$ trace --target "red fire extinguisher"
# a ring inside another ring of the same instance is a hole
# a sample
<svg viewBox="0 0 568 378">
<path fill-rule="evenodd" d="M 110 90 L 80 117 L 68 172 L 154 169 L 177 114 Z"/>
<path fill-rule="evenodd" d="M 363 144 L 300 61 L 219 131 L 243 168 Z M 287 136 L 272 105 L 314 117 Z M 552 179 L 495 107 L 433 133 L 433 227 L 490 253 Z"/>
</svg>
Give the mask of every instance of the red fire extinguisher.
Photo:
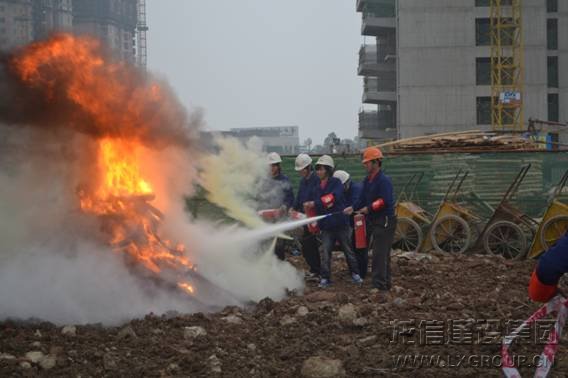
<svg viewBox="0 0 568 378">
<path fill-rule="evenodd" d="M 362 249 L 367 247 L 367 239 L 366 230 L 365 215 L 361 214 L 355 214 L 354 217 L 354 222 L 355 244 L 356 249 Z"/>
<path fill-rule="evenodd" d="M 317 216 L 317 212 L 315 206 L 311 205 L 313 206 L 304 206 L 304 211 L 307 217 L 309 218 Z M 315 234 L 319 233 L 319 227 L 316 220 L 316 222 L 309 223 L 307 227 L 310 233 Z"/>
</svg>

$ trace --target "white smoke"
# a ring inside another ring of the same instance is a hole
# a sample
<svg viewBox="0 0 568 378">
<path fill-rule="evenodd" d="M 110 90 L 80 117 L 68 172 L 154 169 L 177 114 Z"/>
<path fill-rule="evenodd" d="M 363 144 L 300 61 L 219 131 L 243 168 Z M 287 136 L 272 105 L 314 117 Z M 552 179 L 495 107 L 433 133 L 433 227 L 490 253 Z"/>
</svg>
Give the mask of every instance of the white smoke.
<svg viewBox="0 0 568 378">
<path fill-rule="evenodd" d="M 100 236 L 98 220 L 80 211 L 75 193 L 77 167 L 66 158 L 47 159 L 34 157 L 11 169 L 12 175 L 0 171 L 0 320 L 8 318 L 24 319 L 37 318 L 59 324 L 73 323 L 78 324 L 98 322 L 109 325 L 116 324 L 151 313 L 210 311 L 226 305 L 243 304 L 249 301 L 257 301 L 267 296 L 276 299 L 282 298 L 288 289 L 302 289 L 303 282 L 298 272 L 289 263 L 278 261 L 271 251 L 261 251 L 260 242 L 283 231 L 277 229 L 257 231 L 193 221 L 184 213 L 181 193 L 168 203 L 165 223 L 162 230 L 171 240 L 184 243 L 189 257 L 196 266 L 198 274 L 211 284 L 212 290 L 196 291 L 195 302 L 173 290 L 158 287 L 129 269 L 122 254 L 109 248 Z M 187 182 L 187 177 L 178 171 L 163 169 L 166 183 L 177 177 L 179 182 Z M 187 161 L 186 172 L 192 172 L 194 168 Z M 171 166 L 180 168 L 180 160 Z M 172 157 L 171 152 L 164 152 L 165 156 Z"/>
</svg>

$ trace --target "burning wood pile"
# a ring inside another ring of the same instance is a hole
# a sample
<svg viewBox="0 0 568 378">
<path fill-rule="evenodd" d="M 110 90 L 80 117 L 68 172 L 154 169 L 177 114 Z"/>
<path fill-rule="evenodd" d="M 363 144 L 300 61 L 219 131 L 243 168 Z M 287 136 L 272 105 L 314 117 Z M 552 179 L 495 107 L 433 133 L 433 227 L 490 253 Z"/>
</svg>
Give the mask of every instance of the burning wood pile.
<svg viewBox="0 0 568 378">
<path fill-rule="evenodd" d="M 32 126 L 38 131 L 57 135 L 58 143 L 73 145 L 82 160 L 74 171 L 78 207 L 85 215 L 97 217 L 100 227 L 99 233 L 116 253 L 122 253 L 132 269 L 191 296 L 196 289 L 191 280 L 196 268 L 189 259 L 185 246 L 166 239 L 159 232 L 165 215 L 153 204 L 157 195 L 154 181 L 163 179 L 157 151 L 168 149 L 176 150 L 180 155 L 187 152 L 192 142 L 189 132 L 187 115 L 184 109 L 167 89 L 126 64 L 114 61 L 106 56 L 99 42 L 92 38 L 60 34 L 47 40 L 34 43 L 12 54 L 0 67 L 2 90 L 8 87 L 15 100 L 7 105 L 8 98 L 2 98 L 2 106 L 12 111 L 2 113 L 0 121 L 21 128 Z M 70 158 L 65 160 L 70 166 L 74 164 Z"/>
<path fill-rule="evenodd" d="M 102 230 L 108 237 L 108 241 L 116 251 L 124 253 L 131 265 L 136 266 L 140 264 L 148 271 L 158 276 L 164 276 L 163 271 L 167 270 L 176 277 L 177 286 L 191 295 L 194 291 L 194 287 L 184 279 L 195 268 L 185 254 L 185 246 L 181 244 L 174 245 L 171 241 L 162 239 L 159 235 L 159 227 L 164 217 L 161 211 L 150 204 L 155 198 L 151 184 L 144 180 L 139 172 L 138 159 L 139 149 L 137 145 L 119 140 L 103 139 L 99 141 L 99 168 L 102 179 L 99 188 L 90 192 L 82 190 L 78 192 L 81 209 L 87 213 L 95 215 L 99 218 Z"/>
</svg>

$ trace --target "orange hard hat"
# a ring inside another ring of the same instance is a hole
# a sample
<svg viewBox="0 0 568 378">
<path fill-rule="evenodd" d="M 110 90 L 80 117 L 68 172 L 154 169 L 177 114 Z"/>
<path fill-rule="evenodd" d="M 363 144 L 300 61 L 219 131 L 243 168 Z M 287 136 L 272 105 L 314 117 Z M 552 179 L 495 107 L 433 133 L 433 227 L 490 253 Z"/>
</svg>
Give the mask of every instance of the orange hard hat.
<svg viewBox="0 0 568 378">
<path fill-rule="evenodd" d="M 383 155 L 380 149 L 376 147 L 369 147 L 364 150 L 363 156 L 362 163 L 365 163 L 373 160 L 382 159 Z"/>
</svg>

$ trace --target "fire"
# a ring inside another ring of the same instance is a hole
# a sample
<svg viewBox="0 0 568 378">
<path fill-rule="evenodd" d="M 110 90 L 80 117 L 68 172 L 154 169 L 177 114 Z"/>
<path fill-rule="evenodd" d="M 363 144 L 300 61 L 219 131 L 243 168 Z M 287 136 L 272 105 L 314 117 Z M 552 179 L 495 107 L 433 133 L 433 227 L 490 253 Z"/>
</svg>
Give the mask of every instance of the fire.
<svg viewBox="0 0 568 378">
<path fill-rule="evenodd" d="M 118 251 L 123 252 L 133 261 L 141 264 L 149 271 L 158 275 L 165 269 L 182 277 L 186 272 L 194 270 L 194 266 L 185 255 L 185 247 L 181 245 L 174 246 L 169 240 L 162 239 L 158 234 L 158 227 L 163 218 L 163 214 L 149 203 L 155 198 L 150 183 L 143 178 L 140 172 L 140 156 L 141 146 L 134 141 L 105 138 L 99 140 L 98 165 L 100 180 L 99 187 L 91 193 L 84 191 L 79 192 L 80 204 L 83 211 L 100 216 L 105 230 L 109 235 L 109 243 Z M 181 282 L 177 284 L 185 293 L 194 293 L 193 287 L 186 282 Z"/>
<path fill-rule="evenodd" d="M 57 127 L 63 127 L 99 138 L 107 137 L 137 139 L 145 144 L 158 147 L 175 146 L 185 148 L 191 144 L 187 126 L 187 115 L 184 108 L 170 91 L 126 63 L 109 58 L 100 42 L 94 38 L 61 33 L 53 36 L 49 40 L 35 42 L 25 47 L 10 59 L 9 70 L 29 92 L 32 99 L 43 98 L 44 104 L 38 104 L 44 108 L 50 117 L 58 120 Z"/>
<path fill-rule="evenodd" d="M 177 285 L 182 289 L 191 294 L 195 293 L 194 292 L 194 287 L 189 284 L 185 282 L 181 282 Z"/>
<path fill-rule="evenodd" d="M 100 197 L 119 196 L 146 195 L 152 193 L 152 189 L 149 183 L 142 178 L 138 166 L 140 150 L 140 146 L 133 142 L 106 138 L 100 141 L 100 160 L 99 165 L 104 166 L 105 174 L 104 180 L 105 184 L 101 189 Z"/>
<path fill-rule="evenodd" d="M 84 169 L 87 184 L 77 191 L 80 208 L 86 213 L 98 217 L 107 242 L 116 252 L 124 255 L 130 266 L 141 267 L 152 276 L 187 294 L 193 293 L 195 289 L 187 281 L 195 269 L 187 254 L 183 245 L 177 245 L 161 236 L 160 229 L 164 216 L 152 203 L 157 193 L 150 177 L 145 177 L 143 168 L 147 170 L 159 164 L 149 164 L 147 151 L 171 147 L 185 150 L 190 144 L 190 137 L 186 129 L 188 122 L 185 110 L 168 90 L 124 62 L 112 60 L 104 52 L 100 42 L 93 38 L 76 36 L 69 34 L 58 34 L 47 40 L 33 43 L 18 51 L 10 60 L 10 72 L 26 90 L 30 98 L 41 99 L 37 106 L 45 111 L 49 121 L 35 120 L 43 127 L 65 129 L 67 136 L 73 132 L 89 136 L 96 144 L 95 154 Z M 161 173 L 152 171 L 153 176 Z M 86 148 L 88 154 L 92 149 Z"/>
</svg>

